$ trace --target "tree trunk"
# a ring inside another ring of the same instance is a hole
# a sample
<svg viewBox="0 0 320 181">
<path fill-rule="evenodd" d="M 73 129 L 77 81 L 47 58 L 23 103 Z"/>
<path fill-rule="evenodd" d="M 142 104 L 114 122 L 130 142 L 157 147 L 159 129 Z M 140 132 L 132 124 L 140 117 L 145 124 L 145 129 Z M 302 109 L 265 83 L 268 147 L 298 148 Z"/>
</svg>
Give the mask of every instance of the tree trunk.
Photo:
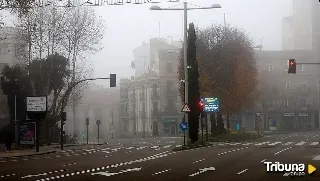
<svg viewBox="0 0 320 181">
<path fill-rule="evenodd" d="M 223 120 L 222 114 L 220 111 L 217 116 L 217 134 L 220 135 L 224 134 L 225 132 Z"/>
<path fill-rule="evenodd" d="M 211 113 L 210 115 L 211 129 L 211 134 L 212 136 L 216 136 L 217 134 L 217 127 L 216 114 L 215 113 Z"/>
</svg>

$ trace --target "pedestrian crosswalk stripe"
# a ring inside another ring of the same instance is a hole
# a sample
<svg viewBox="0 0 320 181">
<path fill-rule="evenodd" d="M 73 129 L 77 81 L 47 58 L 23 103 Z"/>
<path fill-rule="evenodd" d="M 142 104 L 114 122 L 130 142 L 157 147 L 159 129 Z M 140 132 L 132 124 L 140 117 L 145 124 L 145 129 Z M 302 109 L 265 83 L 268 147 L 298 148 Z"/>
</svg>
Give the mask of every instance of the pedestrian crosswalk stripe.
<svg viewBox="0 0 320 181">
<path fill-rule="evenodd" d="M 303 145 L 307 142 L 302 141 L 296 144 L 297 145 L 301 146 L 299 145 Z"/>
<path fill-rule="evenodd" d="M 319 144 L 319 142 L 314 142 L 309 145 L 313 145 L 314 146 Z"/>
</svg>

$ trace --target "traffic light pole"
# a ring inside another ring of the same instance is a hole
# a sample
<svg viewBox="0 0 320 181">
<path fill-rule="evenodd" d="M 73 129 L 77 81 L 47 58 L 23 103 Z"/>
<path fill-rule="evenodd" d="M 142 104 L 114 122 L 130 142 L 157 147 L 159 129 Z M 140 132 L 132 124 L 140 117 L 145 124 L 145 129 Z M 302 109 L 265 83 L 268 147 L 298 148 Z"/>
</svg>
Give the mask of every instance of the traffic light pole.
<svg viewBox="0 0 320 181">
<path fill-rule="evenodd" d="M 204 132 L 203 125 L 202 113 L 200 113 L 200 117 L 199 115 L 200 118 L 201 130 L 202 139 L 201 137 L 202 141 L 203 144 L 204 141 L 204 135 L 203 130 Z"/>
<path fill-rule="evenodd" d="M 105 77 L 99 78 L 92 78 L 80 80 L 76 82 L 75 82 L 69 87 L 67 89 L 65 93 L 62 98 L 62 103 L 60 111 L 61 120 L 61 124 L 60 143 L 61 150 L 63 150 L 63 140 L 64 142 L 63 135 L 63 128 L 64 122 L 62 118 L 63 115 L 62 114 L 64 110 L 66 103 L 66 98 L 69 97 L 70 94 L 73 88 L 77 85 L 83 82 L 88 81 L 97 80 L 101 80 L 110 79 L 110 87 L 115 87 L 116 75 L 117 74 L 110 74 L 110 77 L 106 78 Z"/>
<path fill-rule="evenodd" d="M 87 144 L 90 144 L 88 143 L 89 141 L 89 125 L 86 125 L 86 130 L 87 128 L 86 132 L 87 130 L 87 136 L 86 141 L 87 139 Z"/>
</svg>

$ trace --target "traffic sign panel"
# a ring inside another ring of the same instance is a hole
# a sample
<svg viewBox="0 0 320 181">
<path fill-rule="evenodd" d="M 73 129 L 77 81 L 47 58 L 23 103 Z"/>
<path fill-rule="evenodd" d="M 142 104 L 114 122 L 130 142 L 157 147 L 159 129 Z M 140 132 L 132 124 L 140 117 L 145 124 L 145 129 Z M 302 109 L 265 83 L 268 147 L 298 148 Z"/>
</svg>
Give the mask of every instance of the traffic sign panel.
<svg viewBox="0 0 320 181">
<path fill-rule="evenodd" d="M 182 112 L 190 112 L 190 111 L 189 107 L 187 103 L 186 102 L 181 111 Z"/>
<path fill-rule="evenodd" d="M 184 131 L 188 130 L 188 123 L 183 120 L 180 124 L 179 126 L 182 131 Z"/>
<path fill-rule="evenodd" d="M 42 96 L 40 97 L 28 97 L 26 98 L 27 106 L 27 112 L 46 112 L 47 110 L 47 98 L 46 96 Z"/>
</svg>

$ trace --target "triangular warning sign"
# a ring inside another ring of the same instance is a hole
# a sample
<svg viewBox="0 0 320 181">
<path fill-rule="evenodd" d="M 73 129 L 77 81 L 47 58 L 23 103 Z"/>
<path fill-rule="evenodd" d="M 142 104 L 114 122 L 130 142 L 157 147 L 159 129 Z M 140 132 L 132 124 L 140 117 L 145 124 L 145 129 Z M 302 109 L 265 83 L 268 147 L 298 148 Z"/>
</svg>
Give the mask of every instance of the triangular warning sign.
<svg viewBox="0 0 320 181">
<path fill-rule="evenodd" d="M 190 112 L 190 110 L 187 103 L 186 102 L 181 111 L 182 112 Z"/>
</svg>

